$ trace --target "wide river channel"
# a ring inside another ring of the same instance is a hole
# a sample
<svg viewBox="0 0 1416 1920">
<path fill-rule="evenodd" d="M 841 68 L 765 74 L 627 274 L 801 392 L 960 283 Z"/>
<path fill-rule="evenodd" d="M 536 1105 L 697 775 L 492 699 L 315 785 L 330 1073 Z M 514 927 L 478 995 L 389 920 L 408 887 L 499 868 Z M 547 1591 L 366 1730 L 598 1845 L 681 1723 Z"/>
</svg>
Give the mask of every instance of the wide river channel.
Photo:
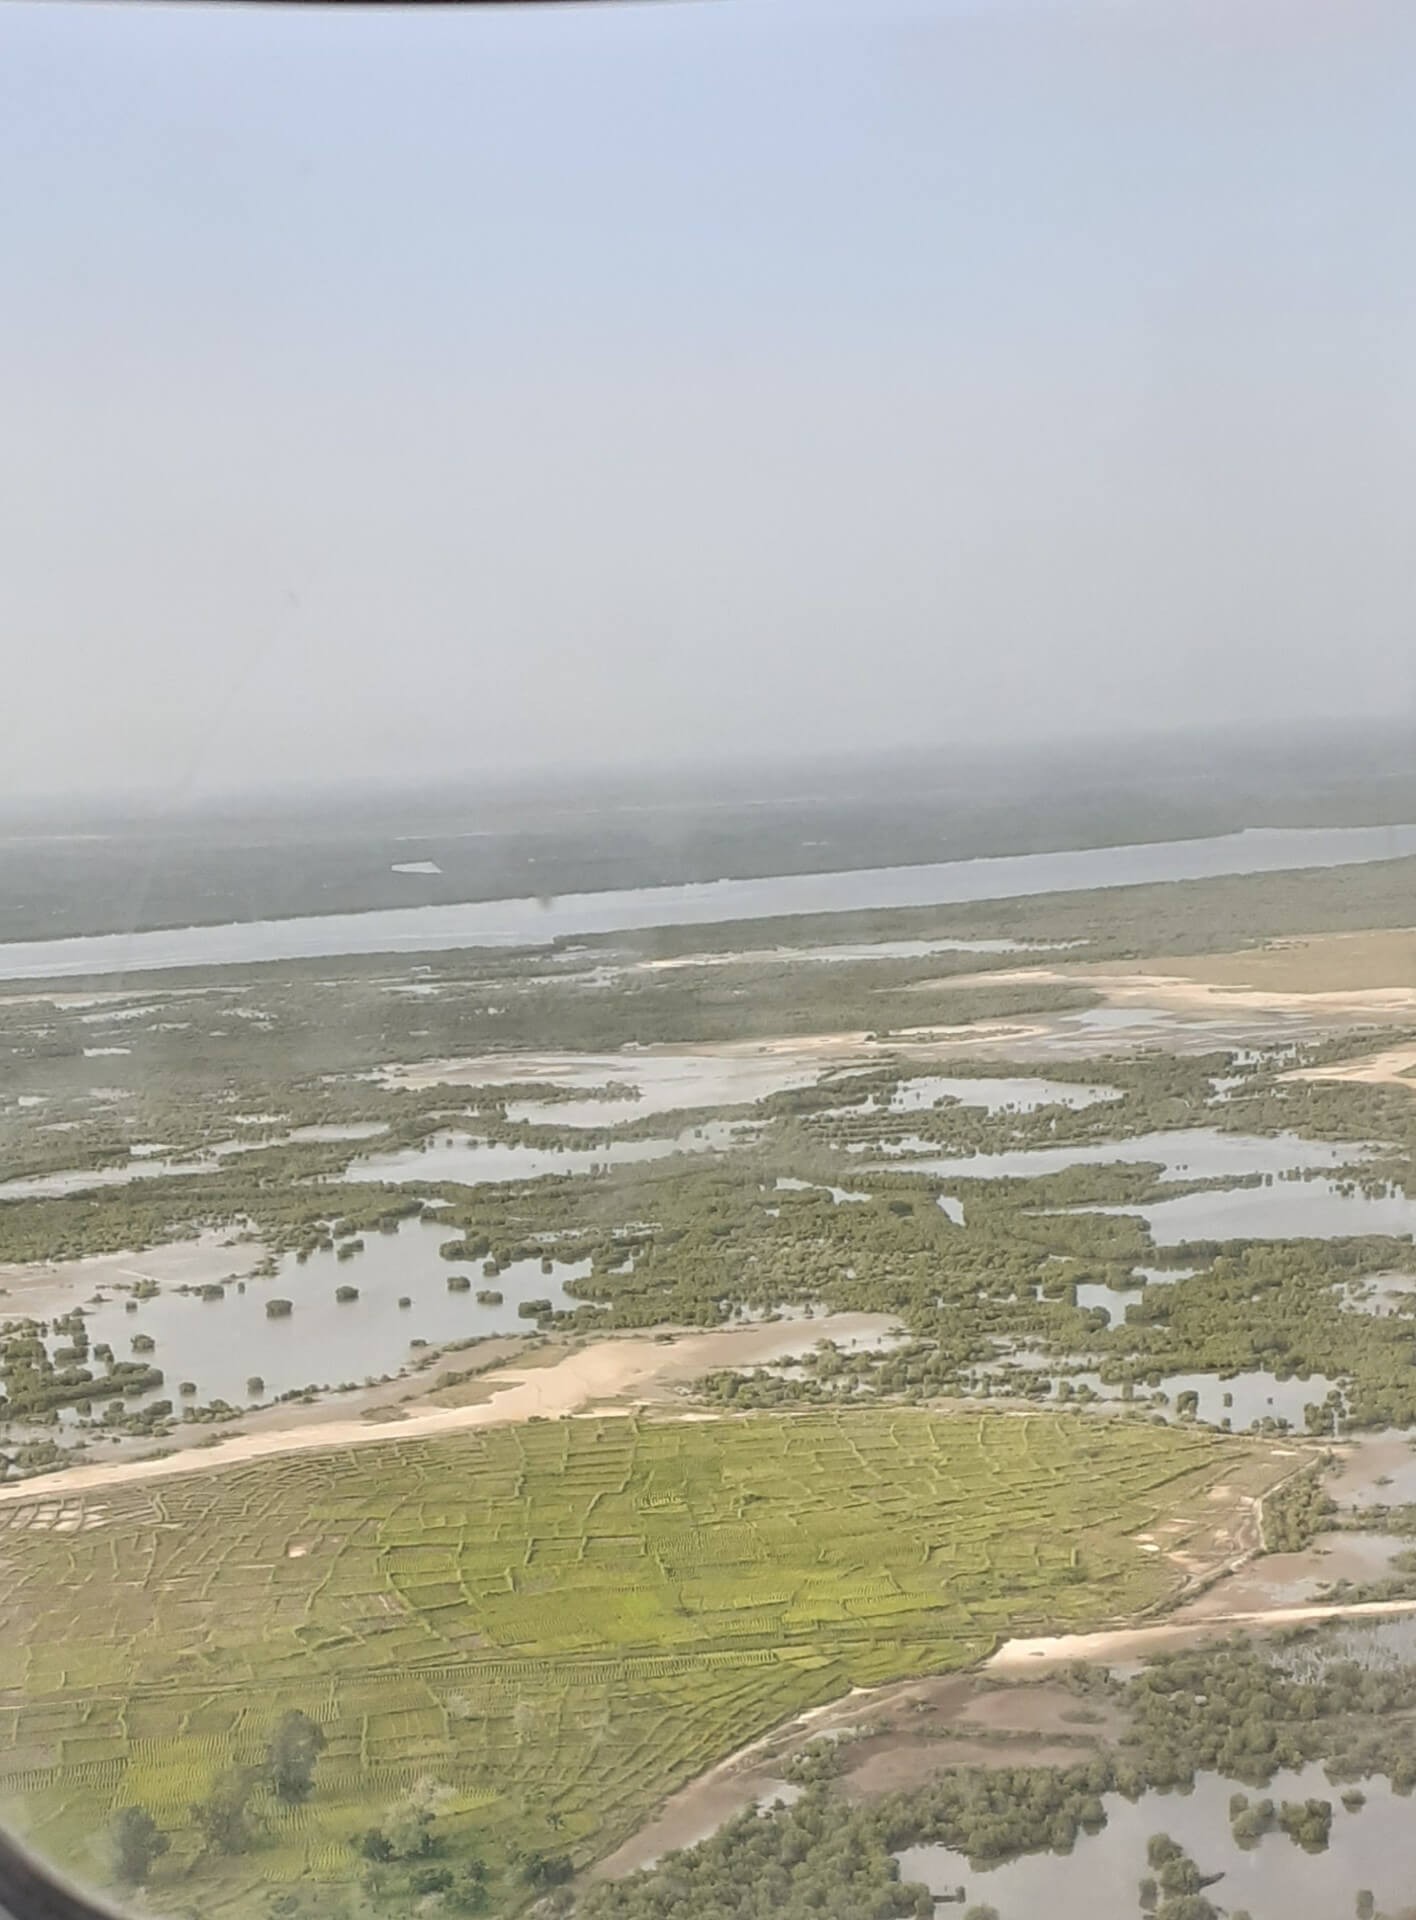
<svg viewBox="0 0 1416 1920">
<path fill-rule="evenodd" d="M 1147 883 L 1364 863 L 1416 854 L 1416 824 L 1379 827 L 1250 830 L 1203 839 L 975 859 L 946 863 L 774 877 L 572 895 L 431 906 L 0 944 L 0 979 L 35 979 L 380 952 L 414 952 L 463 947 L 545 945 L 559 938 L 668 925 L 706 924 L 794 915 L 943 905 Z"/>
</svg>

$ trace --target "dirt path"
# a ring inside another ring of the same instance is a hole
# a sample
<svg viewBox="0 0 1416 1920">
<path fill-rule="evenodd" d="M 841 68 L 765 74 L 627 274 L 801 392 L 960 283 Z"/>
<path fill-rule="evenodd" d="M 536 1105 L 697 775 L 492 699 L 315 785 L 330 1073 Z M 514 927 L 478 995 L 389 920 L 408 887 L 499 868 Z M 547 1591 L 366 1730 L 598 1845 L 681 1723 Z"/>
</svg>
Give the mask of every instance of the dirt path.
<svg viewBox="0 0 1416 1920">
<path fill-rule="evenodd" d="M 1104 1661 L 1129 1660 L 1216 1634 L 1224 1634 L 1240 1628 L 1298 1626 L 1340 1619 L 1384 1618 L 1416 1613 L 1416 1599 L 1355 1603 L 1326 1603 L 1186 1616 L 1183 1609 L 1167 1621 L 1153 1625 L 1110 1629 L 1098 1632 L 1008 1640 L 985 1663 L 986 1670 L 1011 1673 L 1076 1660 Z"/>
<path fill-rule="evenodd" d="M 0 1486 L 0 1503 L 58 1501 L 66 1496 L 317 1450 L 346 1449 L 599 1410 L 625 1414 L 715 1369 L 768 1362 L 806 1351 L 824 1338 L 842 1342 L 879 1338 L 897 1325 L 891 1316 L 853 1313 L 718 1329 L 665 1340 L 651 1336 L 604 1339 L 568 1353 L 552 1366 L 516 1364 L 484 1375 L 481 1384 L 488 1397 L 472 1405 L 428 1408 L 391 1421 L 329 1420 L 313 1426 L 244 1433 L 230 1437 L 218 1448 L 186 1449 L 163 1457 L 91 1464 Z"/>
</svg>

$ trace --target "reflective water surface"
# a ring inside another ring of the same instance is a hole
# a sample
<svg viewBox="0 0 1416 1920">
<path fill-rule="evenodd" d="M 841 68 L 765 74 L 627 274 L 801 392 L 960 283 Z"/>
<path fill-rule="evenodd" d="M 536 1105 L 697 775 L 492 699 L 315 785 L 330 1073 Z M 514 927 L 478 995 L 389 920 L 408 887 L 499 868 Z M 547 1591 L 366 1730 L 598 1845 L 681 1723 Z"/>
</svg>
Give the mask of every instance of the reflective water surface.
<svg viewBox="0 0 1416 1920">
<path fill-rule="evenodd" d="M 425 1145 L 359 1159 L 340 1177 L 355 1182 L 453 1182 L 465 1184 L 498 1183 L 556 1175 L 579 1175 L 605 1168 L 664 1158 L 673 1154 L 722 1150 L 753 1129 L 727 1122 L 710 1122 L 670 1139 L 614 1141 L 583 1147 L 540 1148 L 452 1133 L 431 1138 Z"/>
<path fill-rule="evenodd" d="M 146 1298 L 124 1291 L 83 1309 L 90 1345 L 110 1344 L 117 1360 L 144 1359 L 164 1373 L 162 1387 L 124 1401 L 134 1409 L 164 1398 L 183 1405 L 180 1383 L 193 1382 L 192 1406 L 220 1399 L 238 1407 L 311 1386 L 329 1387 L 397 1374 L 416 1356 L 414 1340 L 433 1345 L 535 1328 L 517 1309 L 525 1301 L 548 1300 L 557 1308 L 572 1306 L 564 1282 L 588 1274 L 590 1262 L 558 1263 L 548 1275 L 537 1260 L 524 1260 L 486 1277 L 479 1262 L 448 1262 L 438 1252 L 449 1231 L 436 1221 L 411 1218 L 395 1234 L 368 1233 L 357 1256 L 342 1260 L 333 1252 L 316 1252 L 303 1262 L 287 1254 L 272 1277 L 226 1280 L 212 1297 L 168 1287 Z M 91 1360 L 97 1413 L 113 1396 L 104 1389 L 102 1364 Z M 266 1302 L 290 1300 L 289 1317 L 268 1317 Z M 0 1304 L 0 1318 L 29 1311 L 20 1298 Z M 135 1336 L 156 1342 L 150 1353 L 132 1351 Z M 357 1299 L 338 1302 L 337 1287 L 357 1288 Z M 478 1302 L 478 1290 L 500 1293 L 500 1302 Z M 465 1290 L 449 1290 L 449 1277 L 471 1282 Z M 69 1336 L 50 1335 L 47 1346 L 67 1345 Z M 78 1416 L 69 1408 L 62 1418 L 71 1426 Z"/>
<path fill-rule="evenodd" d="M 1223 1911 L 1246 1910 L 1257 1920 L 1350 1920 L 1357 1890 L 1370 1889 L 1382 1909 L 1407 1905 L 1416 1893 L 1416 1824 L 1412 1804 L 1381 1779 L 1362 1782 L 1366 1805 L 1349 1813 L 1320 1766 L 1278 1774 L 1262 1791 L 1209 1773 L 1198 1777 L 1192 1792 L 1147 1793 L 1134 1803 L 1115 1793 L 1102 1797 L 1108 1823 L 1098 1835 L 1081 1837 L 1071 1854 L 1039 1853 L 987 1868 L 972 1869 L 964 1855 L 943 1847 L 914 1847 L 900 1854 L 902 1878 L 922 1881 L 938 1896 L 965 1886 L 968 1902 L 992 1905 L 1005 1920 L 1107 1920 L 1136 1914 L 1139 1882 L 1150 1873 L 1145 1852 L 1150 1835 L 1164 1832 L 1180 1843 L 1205 1875 L 1222 1875 L 1206 1896 Z M 1281 1832 L 1272 1832 L 1246 1852 L 1231 1837 L 1228 1802 L 1237 1791 L 1276 1802 L 1326 1798 L 1334 1807 L 1331 1841 L 1326 1851 L 1310 1855 Z"/>
<path fill-rule="evenodd" d="M 1208 838 L 967 860 L 957 862 L 570 895 L 555 900 L 517 899 L 40 941 L 10 942 L 0 953 L 0 976 L 17 979 L 287 959 L 325 955 L 548 943 L 568 935 L 803 914 L 971 902 L 1041 893 L 1385 860 L 1416 851 L 1416 824 L 1384 827 L 1252 829 Z"/>
</svg>

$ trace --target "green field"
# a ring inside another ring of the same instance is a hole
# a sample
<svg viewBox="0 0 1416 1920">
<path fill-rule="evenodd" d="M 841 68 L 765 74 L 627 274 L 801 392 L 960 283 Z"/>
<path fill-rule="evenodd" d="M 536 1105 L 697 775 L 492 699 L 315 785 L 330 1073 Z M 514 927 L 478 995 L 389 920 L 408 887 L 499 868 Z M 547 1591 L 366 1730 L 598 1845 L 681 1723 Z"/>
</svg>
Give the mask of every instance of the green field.
<svg viewBox="0 0 1416 1920">
<path fill-rule="evenodd" d="M 1213 1481 L 1243 1468 L 1244 1447 L 1208 1433 L 1056 1416 L 949 1416 L 871 1409 L 697 1422 L 589 1418 L 313 1456 L 57 1500 L 37 1485 L 33 1501 L 0 1508 L 0 1793 L 38 1844 L 87 1875 L 101 1872 L 103 1829 L 116 1806 L 145 1804 L 173 1839 L 151 1889 L 158 1904 L 215 1904 L 304 1885 L 319 1905 L 360 1875 L 352 1840 L 420 1780 L 440 1781 L 439 1829 L 453 1850 L 479 1849 L 498 1876 L 511 1846 L 554 1848 L 584 1862 L 630 1832 L 665 1791 L 794 1712 L 855 1686 L 971 1662 L 1008 1630 L 1102 1620 L 1163 1596 L 1172 1575 L 1126 1537 L 1164 1514 L 1201 1510 Z M 272 1724 L 290 1706 L 309 1711 L 329 1737 L 311 1802 L 292 1811 L 269 1806 L 256 1846 L 237 1858 L 202 1856 L 188 1810 L 224 1766 L 259 1759 Z M 515 1882 L 497 1878 L 495 1904 L 515 1904 Z"/>
</svg>

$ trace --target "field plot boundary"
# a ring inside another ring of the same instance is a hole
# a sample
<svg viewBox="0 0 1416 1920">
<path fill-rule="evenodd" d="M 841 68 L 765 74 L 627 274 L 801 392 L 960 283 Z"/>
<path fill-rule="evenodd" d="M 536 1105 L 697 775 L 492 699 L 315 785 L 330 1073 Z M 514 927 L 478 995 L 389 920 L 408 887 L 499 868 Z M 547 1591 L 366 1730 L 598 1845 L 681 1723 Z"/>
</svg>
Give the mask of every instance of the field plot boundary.
<svg viewBox="0 0 1416 1920">
<path fill-rule="evenodd" d="M 1019 1632 L 1093 1629 L 1129 1618 L 1181 1588 L 1186 1546 L 1214 1532 L 1217 1493 L 1237 1503 L 1292 1465 L 1259 1443 L 1114 1419 L 871 1407 L 679 1422 L 630 1414 L 386 1440 L 377 1453 L 331 1449 L 73 1498 L 87 1523 L 65 1532 L 27 1526 L 20 1507 L 0 1527 L 0 1797 L 21 1796 L 37 1842 L 78 1868 L 116 1806 L 146 1804 L 173 1841 L 154 1896 L 220 1898 L 260 1885 L 344 1886 L 359 1874 L 354 1838 L 421 1782 L 437 1781 L 450 1839 L 504 1860 L 508 1846 L 559 1849 L 584 1863 L 622 1841 L 668 1792 L 796 1715 L 860 1688 L 974 1664 Z M 202 1855 L 190 1810 L 222 1769 L 258 1761 L 273 1723 L 292 1706 L 311 1714 L 327 1736 L 313 1800 L 297 1813 L 268 1807 L 252 1852 L 233 1860 Z M 1175 1552 L 1147 1552 L 1137 1537 L 1163 1524 Z"/>
</svg>

